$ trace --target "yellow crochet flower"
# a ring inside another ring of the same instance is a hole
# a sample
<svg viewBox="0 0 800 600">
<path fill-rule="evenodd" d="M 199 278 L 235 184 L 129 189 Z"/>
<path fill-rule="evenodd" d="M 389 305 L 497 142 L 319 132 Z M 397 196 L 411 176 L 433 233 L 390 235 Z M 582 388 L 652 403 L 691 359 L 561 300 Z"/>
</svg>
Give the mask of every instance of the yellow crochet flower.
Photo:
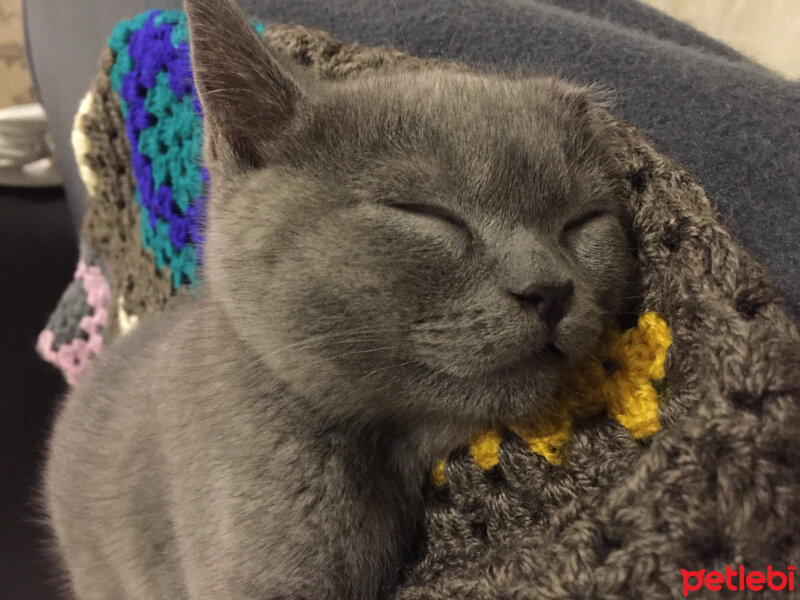
<svg viewBox="0 0 800 600">
<path fill-rule="evenodd" d="M 673 340 L 665 322 L 653 311 L 640 316 L 637 326 L 622 332 L 617 329 L 609 331 L 595 354 L 578 364 L 565 379 L 555 407 L 535 421 L 510 424 L 509 428 L 525 441 L 532 452 L 542 456 L 552 464 L 559 465 L 562 461 L 561 449 L 572 436 L 572 426 L 575 419 L 581 419 L 603 413 L 620 423 L 637 439 L 651 436 L 661 428 L 658 418 L 658 394 L 652 383 L 665 377 L 664 366 L 667 350 Z M 498 452 L 502 438 L 499 430 L 493 429 L 481 433 L 471 440 L 469 450 L 474 461 L 481 469 L 488 470 L 499 463 Z M 445 469 L 446 461 L 441 459 L 434 467 L 432 478 L 435 485 L 442 486 L 446 483 Z"/>
</svg>

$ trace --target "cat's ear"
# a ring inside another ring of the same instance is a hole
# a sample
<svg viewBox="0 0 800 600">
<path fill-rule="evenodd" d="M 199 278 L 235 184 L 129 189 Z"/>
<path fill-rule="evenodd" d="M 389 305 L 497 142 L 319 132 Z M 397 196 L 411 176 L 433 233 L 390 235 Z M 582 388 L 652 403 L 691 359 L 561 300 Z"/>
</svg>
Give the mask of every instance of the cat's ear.
<svg viewBox="0 0 800 600">
<path fill-rule="evenodd" d="M 185 0 L 184 5 L 188 18 L 192 66 L 196 85 L 204 113 L 207 160 L 218 161 L 242 170 L 263 167 L 268 162 L 267 148 L 290 124 L 297 110 L 302 94 L 293 78 L 282 69 L 254 28 L 233 0 Z"/>
</svg>

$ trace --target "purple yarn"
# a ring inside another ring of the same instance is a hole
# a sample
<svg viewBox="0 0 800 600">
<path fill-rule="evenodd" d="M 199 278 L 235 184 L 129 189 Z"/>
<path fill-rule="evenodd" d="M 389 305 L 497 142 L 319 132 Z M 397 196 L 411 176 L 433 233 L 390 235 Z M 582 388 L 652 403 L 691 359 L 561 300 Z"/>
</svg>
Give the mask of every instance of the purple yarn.
<svg viewBox="0 0 800 600">
<path fill-rule="evenodd" d="M 126 129 L 131 148 L 131 162 L 137 183 L 138 199 L 147 214 L 147 225 L 153 233 L 149 238 L 159 264 L 167 262 L 175 269 L 182 269 L 190 280 L 194 279 L 194 266 L 184 264 L 184 249 L 187 244 L 193 246 L 190 262 L 194 263 L 199 254 L 202 241 L 202 224 L 205 218 L 205 190 L 208 184 L 207 171 L 198 164 L 201 154 L 201 115 L 193 83 L 188 42 L 184 41 L 175 46 L 172 39 L 176 24 L 168 18 L 157 19 L 162 12 L 153 10 L 140 27 L 130 32 L 128 50 L 134 67 L 122 78 L 120 94 L 127 106 Z M 189 97 L 195 112 L 185 119 L 185 101 Z M 179 194 L 180 205 L 175 200 L 176 189 Z M 186 207 L 187 194 L 190 198 Z"/>
</svg>

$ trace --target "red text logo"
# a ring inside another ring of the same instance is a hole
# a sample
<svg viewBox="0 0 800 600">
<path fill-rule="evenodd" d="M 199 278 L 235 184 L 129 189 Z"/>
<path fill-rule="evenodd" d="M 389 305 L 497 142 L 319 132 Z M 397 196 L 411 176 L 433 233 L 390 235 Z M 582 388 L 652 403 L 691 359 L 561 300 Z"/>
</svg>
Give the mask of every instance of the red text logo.
<svg viewBox="0 0 800 600">
<path fill-rule="evenodd" d="M 703 589 L 714 591 L 728 590 L 733 591 L 760 591 L 767 590 L 780 591 L 784 590 L 792 592 L 795 588 L 794 565 L 789 564 L 785 571 L 775 569 L 771 566 L 767 566 L 766 572 L 756 570 L 746 571 L 744 566 L 739 566 L 737 570 L 728 564 L 724 574 L 719 571 L 702 569 L 695 571 L 681 569 L 683 581 L 683 596 L 687 597 L 689 593 Z"/>
</svg>

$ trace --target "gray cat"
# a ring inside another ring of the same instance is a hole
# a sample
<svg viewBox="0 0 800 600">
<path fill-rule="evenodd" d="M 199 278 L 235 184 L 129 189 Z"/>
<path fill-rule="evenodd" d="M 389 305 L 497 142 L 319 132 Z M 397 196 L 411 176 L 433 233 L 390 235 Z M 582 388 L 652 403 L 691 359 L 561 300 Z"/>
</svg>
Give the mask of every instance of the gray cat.
<svg viewBox="0 0 800 600">
<path fill-rule="evenodd" d="M 46 473 L 45 499 L 60 549 L 78 600 L 178 599 L 372 599 L 389 592 L 419 531 L 422 491 L 433 463 L 480 428 L 535 414 L 550 402 L 561 374 L 598 340 L 604 321 L 621 309 L 632 267 L 615 148 L 589 92 L 553 79 L 531 79 L 437 71 L 363 75 L 340 81 L 320 81 L 272 55 L 231 0 L 187 0 L 194 68 L 206 120 L 206 160 L 212 174 L 202 297 L 155 317 L 105 351 L 67 399 L 55 426 Z"/>
</svg>

